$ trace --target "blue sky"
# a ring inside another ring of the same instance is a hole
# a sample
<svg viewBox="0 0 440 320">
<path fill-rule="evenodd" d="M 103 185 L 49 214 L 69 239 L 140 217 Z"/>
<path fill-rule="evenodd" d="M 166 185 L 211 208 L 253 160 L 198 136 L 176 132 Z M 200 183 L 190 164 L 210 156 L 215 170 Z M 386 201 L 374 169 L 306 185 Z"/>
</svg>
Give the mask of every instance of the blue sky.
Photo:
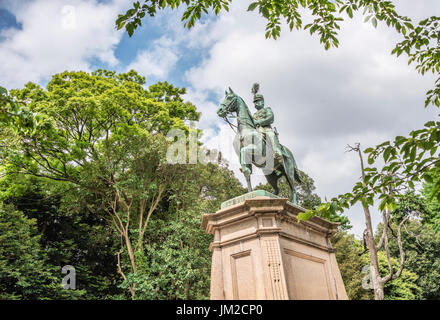
<svg viewBox="0 0 440 320">
<path fill-rule="evenodd" d="M 400 36 L 380 23 L 376 29 L 358 13 L 353 20 L 342 22 L 338 49 L 324 50 L 317 37 L 312 37 L 306 32 L 290 32 L 284 27 L 278 41 L 265 39 L 265 23 L 257 13 L 249 13 L 245 10 L 251 1 L 235 1 L 229 13 L 206 17 L 191 30 L 184 29 L 180 19 L 182 11 L 159 12 L 155 18 L 144 18 L 142 27 L 130 38 L 123 30 L 117 31 L 113 25 L 118 13 L 125 12 L 132 2 L 125 0 L 0 0 L 0 85 L 9 89 L 22 87 L 29 80 L 44 86 L 53 74 L 67 70 L 93 70 L 103 68 L 124 72 L 133 67 L 146 78 L 149 84 L 159 81 L 165 81 L 188 88 L 185 99 L 194 103 L 203 114 L 199 126 L 204 132 L 203 142 L 211 148 L 221 149 L 239 179 L 245 181 L 238 169 L 238 160 L 230 147 L 234 132 L 217 117 L 215 112 L 224 95 L 224 90 L 231 86 L 247 103 L 254 112 L 250 90 L 253 82 L 259 82 L 266 102 L 275 113 L 275 123 L 282 143 L 292 150 L 300 169 L 306 172 L 314 179 L 318 194 L 323 198 L 350 191 L 360 174 L 358 161 L 355 155 L 346 152 L 345 145 L 359 142 L 365 147 L 377 144 L 420 127 L 427 121 L 437 117 L 438 110 L 423 107 L 425 93 L 434 85 L 433 75 L 419 76 L 403 57 L 397 58 L 389 54 Z M 440 15 L 440 0 L 400 0 L 395 2 L 400 13 L 417 19 L 432 15 Z M 361 207 L 355 207 L 347 212 L 357 235 L 361 235 L 365 227 Z M 260 172 L 252 177 L 253 185 L 265 180 Z M 378 223 L 380 219 L 376 212 L 373 223 Z M 303 20 L 311 19 L 306 13 Z"/>
<path fill-rule="evenodd" d="M 108 63 L 92 55 L 87 60 L 92 70 L 98 68 L 114 69 L 121 72 L 134 61 L 139 52 L 152 50 L 155 41 L 168 34 L 173 33 L 172 27 L 162 20 L 168 16 L 173 16 L 178 23 L 178 15 L 181 15 L 182 11 L 174 12 L 167 10 L 165 14 L 159 13 L 157 19 L 145 19 L 142 26 L 130 37 L 122 29 L 119 33 L 121 37 L 117 45 L 113 48 L 115 58 L 119 61 L 116 66 Z M 154 75 L 147 78 L 147 84 L 151 84 L 161 80 L 166 80 L 178 86 L 187 86 L 188 83 L 183 76 L 186 70 L 197 64 L 208 52 L 206 48 L 205 49 L 179 50 L 179 63 L 174 66 L 167 74 L 166 79 Z M 0 6 L 0 38 L 2 30 L 22 30 L 22 25 L 17 19 L 11 8 L 18 8 L 10 5 L 12 2 L 8 4 L 6 2 L 3 7 Z M 46 83 L 50 75 L 42 75 L 37 82 L 42 84 Z M 208 20 L 214 20 L 218 17 L 212 16 L 202 18 L 202 23 Z M 111 4 L 113 2 L 108 0 L 106 1 L 99 1 L 95 3 Z M 21 1 L 23 7 L 33 1 Z M 68 5 L 73 1 L 66 1 L 64 5 Z M 126 10 L 121 9 L 118 13 L 122 13 Z M 62 4 L 57 6 L 62 8 Z M 0 40 L 5 40 L 3 36 Z M 124 9 L 124 6 L 119 7 Z"/>
</svg>

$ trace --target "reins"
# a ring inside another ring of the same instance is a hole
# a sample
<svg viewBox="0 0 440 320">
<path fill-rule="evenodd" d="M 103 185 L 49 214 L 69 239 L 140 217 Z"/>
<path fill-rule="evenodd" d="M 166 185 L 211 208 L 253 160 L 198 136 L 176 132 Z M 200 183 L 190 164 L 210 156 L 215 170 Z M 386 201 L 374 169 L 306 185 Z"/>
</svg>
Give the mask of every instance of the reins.
<svg viewBox="0 0 440 320">
<path fill-rule="evenodd" d="M 235 125 L 231 123 L 227 117 L 226 116 L 222 118 L 229 124 L 229 125 L 234 132 L 235 133 L 237 134 L 237 132 L 234 128 L 234 127 L 237 128 L 238 131 L 238 126 Z"/>
</svg>

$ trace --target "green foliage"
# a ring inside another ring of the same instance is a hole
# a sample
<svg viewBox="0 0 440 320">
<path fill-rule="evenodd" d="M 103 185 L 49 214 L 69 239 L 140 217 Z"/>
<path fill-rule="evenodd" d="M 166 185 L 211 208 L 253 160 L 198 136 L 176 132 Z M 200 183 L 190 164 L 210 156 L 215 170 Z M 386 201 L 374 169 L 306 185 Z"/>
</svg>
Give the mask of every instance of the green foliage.
<svg viewBox="0 0 440 320">
<path fill-rule="evenodd" d="M 40 246 L 40 236 L 38 233 L 35 220 L 26 218 L 21 211 L 16 210 L 13 206 L 0 204 L 0 299 L 70 299 L 81 298 L 84 294 L 84 290 L 64 290 L 62 287 L 61 267 L 56 267 L 48 263 L 46 255 Z"/>
<path fill-rule="evenodd" d="M 372 165 L 382 159 L 386 163 L 380 170 L 373 166 L 364 168 L 365 175 L 361 181 L 355 184 L 351 193 L 342 194 L 330 200 L 336 204 L 335 210 L 342 211 L 360 201 L 365 206 L 372 206 L 376 197 L 380 199 L 379 212 L 386 209 L 394 210 L 398 199 L 404 197 L 407 192 L 415 189 L 415 183 L 422 182 L 432 183 L 434 178 L 439 175 L 440 163 L 438 155 L 438 148 L 440 144 L 440 121 L 428 121 L 424 128 L 410 132 L 409 137 L 397 136 L 393 142 L 387 141 L 373 148 L 364 149 L 364 153 L 368 155 L 368 164 Z M 440 180 L 436 180 L 430 188 L 430 198 L 440 199 Z M 309 215 L 320 214 L 327 216 L 335 211 L 327 204 L 314 211 L 310 211 Z"/>
<path fill-rule="evenodd" d="M 183 90 L 175 88 L 165 82 L 154 85 L 151 92 L 141 87 L 145 80 L 132 70 L 126 74 L 117 74 L 107 71 L 99 70 L 91 75 L 85 72 L 66 72 L 54 75 L 47 86 L 47 91 L 29 82 L 24 89 L 10 91 L 16 100 L 26 104 L 26 108 L 42 119 L 32 132 L 19 131 L 23 152 L 10 153 L 8 172 L 18 172 L 37 175 L 79 184 L 79 172 L 97 157 L 96 149 L 100 143 L 109 139 L 112 134 L 116 135 L 124 132 L 141 130 L 166 133 L 170 128 L 179 128 L 187 130 L 183 120 L 197 120 L 199 116 L 194 105 L 182 101 L 178 96 Z M 20 123 L 15 123 L 13 128 L 20 128 Z M 162 94 L 159 99 L 158 92 Z"/>
<path fill-rule="evenodd" d="M 125 28 L 130 37 L 133 35 L 135 29 L 141 25 L 141 21 L 145 16 L 147 14 L 152 17 L 156 14 L 157 10 L 162 10 L 166 8 L 175 9 L 182 5 L 186 5 L 187 7 L 181 19 L 184 23 L 185 27 L 192 28 L 195 24 L 196 21 L 200 20 L 202 13 L 208 14 L 208 9 L 210 9 L 217 15 L 222 10 L 228 11 L 231 0 L 220 0 L 216 1 L 206 0 L 199 1 L 187 0 L 167 0 L 163 1 L 155 0 L 147 0 L 142 6 L 139 1 L 134 2 L 132 7 L 124 14 L 117 15 L 116 26 L 118 30 L 123 28 L 125 25 Z"/>
<path fill-rule="evenodd" d="M 381 156 L 385 162 L 385 165 L 380 172 L 375 168 L 368 168 L 368 172 L 365 178 L 368 188 L 374 191 L 386 188 L 390 186 L 398 188 L 405 187 L 410 189 L 414 189 L 414 184 L 421 181 L 425 181 L 429 183 L 433 182 L 433 178 L 439 175 L 439 170 L 440 166 L 437 149 L 440 143 L 440 121 L 428 121 L 422 129 L 411 131 L 408 137 L 397 136 L 393 142 L 387 141 L 373 148 L 369 148 L 364 151 L 368 156 L 368 160 L 369 164 L 373 164 Z M 430 197 L 434 197 L 440 200 L 440 181 L 432 186 Z M 388 199 L 383 195 L 382 206 L 393 203 L 392 199 Z"/>
<path fill-rule="evenodd" d="M 336 256 L 347 293 L 350 299 L 355 300 L 370 300 L 374 298 L 372 290 L 362 288 L 362 282 L 369 283 L 364 279 L 368 276 L 368 272 L 362 273 L 363 268 L 369 265 L 370 261 L 368 253 L 360 254 L 364 251 L 360 241 L 355 239 L 353 235 L 340 232 L 335 235 L 332 239 L 332 243 L 336 251 Z M 404 269 L 399 277 L 386 283 L 384 289 L 385 300 L 412 300 L 420 298 L 420 295 L 423 290 L 420 286 L 419 277 L 415 271 L 408 268 L 408 270 Z M 380 250 L 378 253 L 379 269 L 382 276 L 388 273 L 388 265 L 385 252 Z M 399 263 L 396 258 L 392 257 L 391 259 L 395 273 L 399 267 Z M 398 257 L 398 249 L 396 245 L 393 252 Z M 378 234 L 382 233 L 379 227 Z"/>
<path fill-rule="evenodd" d="M 418 296 L 421 291 L 417 284 L 417 280 L 418 276 L 414 272 L 404 269 L 399 277 L 395 279 L 391 280 L 385 284 L 384 289 L 385 300 L 415 300 Z M 382 275 L 388 273 L 388 265 L 386 255 L 384 251 L 378 251 L 379 269 Z M 391 261 L 393 265 L 394 272 L 396 272 L 399 267 L 399 263 L 397 259 L 392 257 Z"/>
<path fill-rule="evenodd" d="M 39 245 L 45 253 L 45 267 L 54 266 L 57 282 L 61 282 L 61 267 L 65 265 L 71 265 L 75 267 L 76 273 L 76 288 L 75 293 L 82 292 L 80 299 L 108 299 L 121 292 L 117 287 L 119 279 L 116 273 L 116 258 L 114 254 L 118 244 L 111 229 L 108 224 L 103 218 L 104 214 L 92 201 L 85 201 L 84 196 L 78 189 L 66 183 L 29 176 L 17 175 L 15 176 L 7 176 L 0 180 L 0 200 L 13 205 L 22 212 L 27 219 L 32 219 L 35 223 L 39 238 Z M 47 292 L 42 292 L 42 299 Z M 62 290 L 68 292 L 72 290 Z"/>
<path fill-rule="evenodd" d="M 438 253 L 440 250 L 440 235 L 434 231 L 432 226 L 428 223 L 424 223 L 415 219 L 411 219 L 407 224 L 402 235 L 402 245 L 406 255 L 405 264 L 405 269 L 417 275 L 415 283 L 419 289 L 416 294 L 416 299 L 440 299 L 440 257 Z M 399 251 L 397 243 L 389 230 L 390 242 L 390 252 L 393 257 L 399 257 Z M 382 231 L 380 226 L 378 233 Z M 395 229 L 395 225 L 392 227 Z"/>
<path fill-rule="evenodd" d="M 8 126 L 13 129 L 14 132 L 19 131 L 30 133 L 35 133 L 36 128 L 41 125 L 42 120 L 43 120 L 41 116 L 33 112 L 23 103 L 19 101 L 13 96 L 4 88 L 0 86 L 0 122 L 4 125 Z"/>
<path fill-rule="evenodd" d="M 138 250 L 135 255 L 138 267 L 136 272 L 128 272 L 126 280 L 120 285 L 123 289 L 134 285 L 136 292 L 136 299 L 209 299 L 211 253 L 208 248 L 213 237 L 200 228 L 202 214 L 218 210 L 220 203 L 232 197 L 242 194 L 244 189 L 225 164 L 209 163 L 205 165 L 198 164 L 191 166 L 188 173 L 179 179 L 164 197 L 150 221 L 147 228 L 142 251 Z M 124 250 L 123 259 L 127 260 L 127 254 Z"/>
<path fill-rule="evenodd" d="M 409 240 L 404 239 L 407 255 L 407 259 L 405 263 L 407 268 L 418 275 L 417 284 L 421 290 L 418 298 L 425 299 L 433 299 L 440 300 L 440 258 L 438 252 L 440 252 L 440 235 L 434 232 L 429 225 L 423 225 L 414 227 L 413 234 L 415 235 L 416 241 L 414 241 L 414 237 L 407 239 Z"/>
<path fill-rule="evenodd" d="M 1 152 L 0 157 L 3 174 L 0 180 L 0 195 L 3 200 L 16 205 L 29 217 L 36 219 L 40 233 L 39 244 L 47 253 L 47 265 L 59 265 L 71 264 L 77 269 L 78 293 L 84 299 L 127 298 L 127 294 L 116 286 L 125 278 L 120 288 L 128 288 L 132 298 L 207 298 L 209 290 L 210 238 L 200 227 L 201 213 L 217 210 L 221 202 L 242 193 L 243 188 L 225 164 L 190 165 L 170 164 L 166 158 L 169 143 L 164 136 L 173 127 L 189 132 L 184 120 L 197 120 L 200 116 L 192 103 L 184 102 L 181 96 L 186 91 L 163 81 L 144 89 L 145 79 L 133 71 L 123 74 L 105 70 L 99 70 L 91 74 L 83 72 L 65 72 L 54 76 L 45 89 L 29 82 L 22 90 L 13 90 L 6 105 L 11 105 L 12 98 L 34 116 L 42 119 L 32 131 L 27 130 L 13 117 L 4 118 L 0 125 Z"/>
<path fill-rule="evenodd" d="M 227 200 L 243 194 L 248 190 L 244 188 L 234 174 L 233 171 L 228 168 L 227 164 L 221 162 L 219 163 L 209 163 L 205 165 L 197 164 L 194 170 L 194 174 L 191 180 L 193 184 L 191 188 L 186 188 L 185 199 L 182 199 L 182 204 L 186 204 L 182 208 L 190 207 L 196 209 L 195 205 L 197 202 L 197 209 L 202 213 L 210 213 L 219 210 L 221 203 Z M 189 189 L 193 191 L 188 192 Z"/>
<path fill-rule="evenodd" d="M 209 293 L 211 254 L 209 250 L 210 237 L 200 227 L 200 212 L 196 211 L 185 211 L 187 212 L 169 213 L 161 217 L 163 219 L 154 219 L 150 224 L 145 251 L 137 253 L 140 267 L 138 273 L 128 275 L 128 280 L 120 286 L 124 287 L 131 282 L 136 282 L 136 299 L 165 299 L 169 300 L 180 299 L 209 299 Z"/>
<path fill-rule="evenodd" d="M 438 233 L 440 233 L 440 202 L 437 198 L 433 197 L 433 190 L 438 184 L 439 177 L 435 177 L 433 182 L 424 184 L 421 192 L 423 197 L 424 207 L 424 211 L 422 216 L 424 224 L 429 225 Z"/>
<path fill-rule="evenodd" d="M 397 226 L 404 217 L 412 214 L 418 217 L 409 220 L 403 227 L 401 239 L 403 251 L 405 252 L 405 269 L 417 275 L 415 283 L 420 290 L 416 293 L 416 299 L 439 299 L 440 285 L 440 275 L 439 271 L 440 259 L 438 252 L 440 252 L 440 234 L 433 228 L 439 227 L 433 222 L 439 213 L 436 199 L 432 199 L 414 194 L 406 194 L 404 198 L 400 199 L 391 215 L 394 217 L 388 231 L 389 245 L 391 256 L 398 259 L 400 256 L 396 235 Z M 383 225 L 379 224 L 376 236 L 378 238 L 383 232 Z M 424 188 L 422 193 L 429 194 L 431 190 L 428 183 Z"/>
<path fill-rule="evenodd" d="M 373 296 L 372 291 L 362 288 L 362 281 L 367 275 L 366 273 L 362 273 L 363 267 L 369 264 L 368 254 L 359 255 L 363 250 L 362 244 L 359 240 L 355 239 L 354 235 L 343 232 L 337 232 L 331 239 L 333 246 L 336 250 L 335 254 L 347 294 L 350 300 L 372 300 Z"/>
</svg>

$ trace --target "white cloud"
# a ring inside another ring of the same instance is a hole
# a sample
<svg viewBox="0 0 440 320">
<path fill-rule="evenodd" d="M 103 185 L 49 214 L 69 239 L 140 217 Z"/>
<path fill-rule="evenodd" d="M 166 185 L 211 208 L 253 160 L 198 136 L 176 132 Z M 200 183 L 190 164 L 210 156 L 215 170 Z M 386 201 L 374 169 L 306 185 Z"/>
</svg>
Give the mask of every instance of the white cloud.
<svg viewBox="0 0 440 320">
<path fill-rule="evenodd" d="M 253 111 L 250 89 L 253 82 L 259 82 L 266 102 L 275 111 L 275 125 L 280 133 L 280 141 L 291 149 L 300 168 L 308 173 L 315 181 L 319 195 L 329 197 L 350 191 L 360 175 L 358 155 L 345 152 L 345 145 L 360 142 L 364 147 L 374 145 L 422 126 L 424 122 L 436 116 L 437 110 L 423 108 L 425 92 L 433 86 L 434 78 L 429 75 L 422 77 L 409 67 L 405 58 L 397 58 L 389 54 L 400 37 L 391 29 L 380 24 L 376 30 L 360 16 L 343 23 L 339 38 L 341 48 L 325 51 L 316 36 L 312 37 L 306 32 L 295 31 L 290 34 L 285 27 L 278 41 L 264 39 L 265 22 L 259 15 L 246 13 L 246 4 L 235 2 L 228 13 L 200 28 L 197 36 L 190 38 L 193 46 L 211 44 L 208 57 L 185 74 L 191 84 L 192 96 L 208 97 L 210 93 L 223 97 L 222 91 L 229 86 L 244 99 Z M 202 112 L 202 122 L 205 127 L 219 126 L 219 130 L 209 130 L 207 144 L 212 146 L 232 144 L 232 138 L 224 132 L 229 130 L 213 112 L 212 102 L 199 100 L 195 103 Z M 440 3 L 428 0 L 415 3 L 407 0 L 399 2 L 398 10 L 410 16 L 415 11 L 419 17 L 432 15 L 434 9 L 440 10 Z M 347 212 L 357 235 L 361 235 L 365 225 L 361 207 L 355 207 Z M 229 162 L 234 163 L 236 175 L 243 181 L 236 156 L 232 155 Z M 376 212 L 373 218 L 374 225 L 379 222 L 380 215 Z M 255 177 L 254 186 L 262 177 Z"/>
<path fill-rule="evenodd" d="M 26 1 L 10 4 L 7 8 L 11 10 L 18 22 L 22 25 L 22 29 L 13 29 L 3 30 L 0 35 L 5 38 L 0 44 L 0 56 L 2 60 L 0 67 L 0 83 L 9 88 L 21 87 L 26 81 L 40 82 L 49 78 L 52 74 L 66 70 L 89 70 L 93 59 L 97 59 L 114 67 L 118 62 L 114 55 L 114 50 L 123 33 L 114 29 L 114 22 L 117 15 L 126 5 L 120 0 L 108 3 L 100 3 L 96 1 L 76 0 L 68 1 L 46 0 L 37 0 L 32 2 Z"/>
<path fill-rule="evenodd" d="M 178 50 L 177 46 L 173 41 L 166 37 L 153 41 L 152 49 L 144 50 L 138 53 L 133 62 L 128 65 L 127 70 L 133 69 L 145 76 L 152 76 L 160 79 L 164 79 L 176 64 L 178 60 Z"/>
</svg>

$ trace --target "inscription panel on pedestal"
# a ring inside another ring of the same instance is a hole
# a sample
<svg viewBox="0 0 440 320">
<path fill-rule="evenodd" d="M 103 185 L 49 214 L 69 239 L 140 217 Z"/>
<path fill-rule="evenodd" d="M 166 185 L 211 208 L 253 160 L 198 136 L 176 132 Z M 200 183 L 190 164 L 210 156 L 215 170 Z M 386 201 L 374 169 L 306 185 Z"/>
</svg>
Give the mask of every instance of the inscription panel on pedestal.
<svg viewBox="0 0 440 320">
<path fill-rule="evenodd" d="M 323 259 L 288 249 L 284 249 L 285 256 L 287 285 L 290 299 L 299 300 L 326 300 L 333 299 L 331 292 L 327 265 L 327 261 Z"/>
<path fill-rule="evenodd" d="M 256 299 L 256 293 L 254 268 L 253 267 L 254 263 L 252 260 L 251 250 L 248 250 L 231 255 L 231 267 L 232 275 L 233 295 L 233 299 L 248 300 Z"/>
</svg>

